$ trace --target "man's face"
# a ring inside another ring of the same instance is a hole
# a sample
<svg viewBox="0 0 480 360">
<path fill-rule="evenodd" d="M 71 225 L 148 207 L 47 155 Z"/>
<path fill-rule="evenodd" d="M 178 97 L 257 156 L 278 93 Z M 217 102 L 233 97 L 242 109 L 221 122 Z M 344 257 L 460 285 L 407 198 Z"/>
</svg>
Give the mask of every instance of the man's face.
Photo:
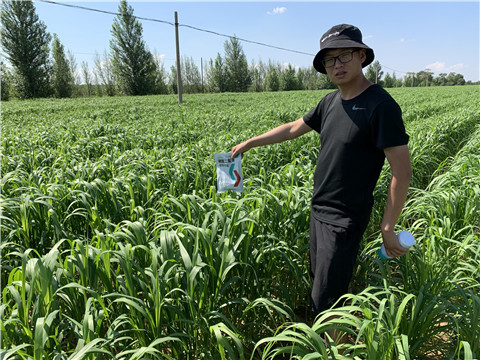
<svg viewBox="0 0 480 360">
<path fill-rule="evenodd" d="M 323 63 L 325 67 L 327 74 L 334 83 L 338 85 L 346 84 L 357 77 L 362 73 L 362 64 L 366 57 L 365 49 L 345 48 L 341 48 L 339 49 L 332 49 L 327 51 L 323 59 Z"/>
</svg>

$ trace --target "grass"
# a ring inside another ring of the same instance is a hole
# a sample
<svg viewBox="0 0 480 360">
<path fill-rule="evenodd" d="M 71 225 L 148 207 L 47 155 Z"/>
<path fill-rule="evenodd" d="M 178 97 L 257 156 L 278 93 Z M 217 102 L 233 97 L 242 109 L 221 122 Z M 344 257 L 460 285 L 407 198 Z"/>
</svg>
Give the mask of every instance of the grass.
<svg viewBox="0 0 480 360">
<path fill-rule="evenodd" d="M 390 172 L 385 167 L 375 193 L 376 203 L 361 252 L 351 293 L 346 295 L 347 305 L 334 310 L 341 317 L 335 321 L 327 320 L 333 311 L 327 311 L 310 324 L 297 323 L 293 309 L 304 306 L 309 295 L 308 260 L 309 205 L 319 140 L 313 132 L 292 142 L 252 150 L 242 158 L 246 193 L 216 193 L 213 152 L 225 152 L 242 140 L 305 114 L 326 92 L 196 95 L 188 96 L 180 107 L 173 96 L 157 97 L 16 101 L 2 104 L 1 250 L 2 258 L 1 349 L 3 359 L 110 359 L 269 359 L 280 358 L 476 359 L 480 354 L 479 241 L 480 106 L 470 100 L 479 93 L 477 87 L 391 90 L 393 94 L 404 110 L 415 176 L 398 229 L 408 229 L 416 236 L 417 244 L 407 255 L 397 260 L 382 263 L 375 255 L 381 240 L 377 227 L 381 216 Z M 338 346 L 325 341 L 321 335 L 335 327 L 353 339 L 353 344 Z"/>
</svg>

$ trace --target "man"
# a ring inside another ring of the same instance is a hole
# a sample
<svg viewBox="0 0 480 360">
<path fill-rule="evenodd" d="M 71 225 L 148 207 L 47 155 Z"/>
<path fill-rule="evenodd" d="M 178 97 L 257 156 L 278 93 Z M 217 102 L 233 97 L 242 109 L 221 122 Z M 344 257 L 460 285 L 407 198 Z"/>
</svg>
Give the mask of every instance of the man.
<svg viewBox="0 0 480 360">
<path fill-rule="evenodd" d="M 320 50 L 312 61 L 316 70 L 327 75 L 338 87 L 337 91 L 327 94 L 315 108 L 298 120 L 280 126 L 264 134 L 252 138 L 232 148 L 232 158 L 252 148 L 294 139 L 315 129 L 321 136 L 321 147 L 314 176 L 314 188 L 311 206 L 310 239 L 310 271 L 312 280 L 311 307 L 315 314 L 328 309 L 344 294 L 348 292 L 348 286 L 351 279 L 361 239 L 368 223 L 373 204 L 373 192 L 386 156 L 392 171 L 392 176 L 382 222 L 380 226 L 386 250 L 391 257 L 399 257 L 407 251 L 398 244 L 394 228 L 406 199 L 411 176 L 411 169 L 407 135 L 403 124 L 400 107 L 386 91 L 365 78 L 362 69 L 374 60 L 374 51 L 363 43 L 361 31 L 352 25 L 341 24 L 333 27 L 323 35 L 320 41 Z"/>
</svg>

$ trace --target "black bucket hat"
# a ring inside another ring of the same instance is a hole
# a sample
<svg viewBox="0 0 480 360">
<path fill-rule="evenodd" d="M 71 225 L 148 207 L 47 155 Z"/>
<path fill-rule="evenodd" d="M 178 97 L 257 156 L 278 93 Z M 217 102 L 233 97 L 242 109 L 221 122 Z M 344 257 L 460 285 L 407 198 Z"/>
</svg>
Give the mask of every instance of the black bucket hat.
<svg viewBox="0 0 480 360">
<path fill-rule="evenodd" d="M 313 65 L 316 70 L 321 73 L 326 74 L 326 70 L 321 61 L 323 58 L 326 51 L 330 49 L 345 48 L 362 48 L 366 49 L 366 60 L 363 62 L 362 67 L 369 65 L 374 59 L 374 50 L 363 43 L 361 31 L 356 26 L 345 24 L 341 24 L 334 26 L 323 35 L 320 41 L 320 50 L 314 58 Z"/>
</svg>

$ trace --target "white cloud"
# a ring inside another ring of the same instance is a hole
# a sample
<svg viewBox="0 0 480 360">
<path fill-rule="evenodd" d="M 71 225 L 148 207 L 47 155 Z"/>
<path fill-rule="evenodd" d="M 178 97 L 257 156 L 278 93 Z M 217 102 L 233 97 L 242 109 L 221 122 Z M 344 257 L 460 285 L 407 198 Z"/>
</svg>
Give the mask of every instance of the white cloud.
<svg viewBox="0 0 480 360">
<path fill-rule="evenodd" d="M 431 69 L 434 72 L 438 73 L 453 72 L 457 72 L 465 67 L 464 64 L 460 63 L 449 66 L 444 62 L 440 62 L 436 62 L 425 66 L 425 68 Z"/>
<path fill-rule="evenodd" d="M 446 63 L 444 62 L 437 62 L 430 64 L 425 67 L 428 68 L 434 71 L 439 72 L 444 71 L 442 70 L 446 69 Z"/>
<path fill-rule="evenodd" d="M 155 54 L 153 55 L 154 59 L 155 60 L 161 62 L 163 62 L 164 56 L 165 58 L 165 54 Z"/>
<path fill-rule="evenodd" d="M 285 7 L 278 7 L 274 8 L 272 12 L 267 12 L 268 15 L 276 15 L 285 13 L 287 10 L 287 8 Z"/>
</svg>

